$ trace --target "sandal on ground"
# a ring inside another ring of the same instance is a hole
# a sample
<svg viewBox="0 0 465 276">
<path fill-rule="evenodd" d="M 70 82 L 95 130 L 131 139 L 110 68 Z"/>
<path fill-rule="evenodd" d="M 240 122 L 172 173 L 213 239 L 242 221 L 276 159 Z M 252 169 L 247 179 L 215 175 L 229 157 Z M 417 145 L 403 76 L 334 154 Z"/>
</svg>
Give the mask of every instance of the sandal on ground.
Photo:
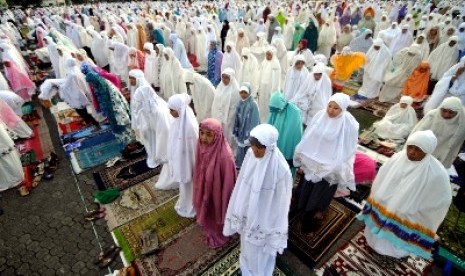
<svg viewBox="0 0 465 276">
<path fill-rule="evenodd" d="M 38 186 L 42 178 L 42 175 L 38 174 L 39 175 L 35 175 L 33 180 L 31 186 L 34 188 Z"/>
<path fill-rule="evenodd" d="M 100 252 L 97 256 L 94 262 L 95 265 L 97 265 L 101 262 L 113 252 L 117 247 L 116 245 L 111 245 L 107 250 L 103 251 Z"/>
<path fill-rule="evenodd" d="M 85 215 L 85 220 L 88 221 L 94 221 L 105 217 L 105 213 L 103 212 L 96 212 L 94 213 L 89 213 Z"/>
<path fill-rule="evenodd" d="M 29 195 L 30 193 L 28 189 L 24 186 L 22 186 L 18 188 L 18 190 L 21 196 L 24 196 L 22 197 Z"/>
<path fill-rule="evenodd" d="M 110 265 L 115 259 L 119 254 L 122 248 L 116 247 L 109 255 L 104 257 L 104 259 L 97 265 L 101 268 L 104 268 Z"/>
</svg>

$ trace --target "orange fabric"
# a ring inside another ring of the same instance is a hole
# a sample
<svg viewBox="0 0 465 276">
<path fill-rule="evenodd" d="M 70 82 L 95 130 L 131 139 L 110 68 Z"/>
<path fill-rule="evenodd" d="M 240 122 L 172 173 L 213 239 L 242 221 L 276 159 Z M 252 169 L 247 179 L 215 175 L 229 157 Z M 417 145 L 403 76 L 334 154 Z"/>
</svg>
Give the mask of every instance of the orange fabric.
<svg viewBox="0 0 465 276">
<path fill-rule="evenodd" d="M 403 94 L 410 96 L 415 100 L 423 100 L 427 94 L 428 90 L 428 86 L 430 78 L 430 67 L 428 61 L 422 61 L 420 65 L 416 68 L 407 80 L 403 88 Z M 419 72 L 422 68 L 425 72 Z"/>
<path fill-rule="evenodd" d="M 137 24 L 136 27 L 137 27 L 138 35 L 138 42 L 137 49 L 141 51 L 145 50 L 143 48 L 143 47 L 146 42 L 147 42 L 147 38 L 146 33 L 142 25 L 141 24 Z"/>
<path fill-rule="evenodd" d="M 330 76 L 332 80 L 337 80 L 344 81 L 349 79 L 355 71 L 361 68 L 365 64 L 366 60 L 365 54 L 357 52 L 347 55 L 337 54 L 332 57 L 332 64 L 334 65 L 334 69 Z"/>
<path fill-rule="evenodd" d="M 364 16 L 368 15 L 372 17 L 376 16 L 375 15 L 375 12 L 373 8 L 372 7 L 368 7 L 364 12 Z"/>
</svg>

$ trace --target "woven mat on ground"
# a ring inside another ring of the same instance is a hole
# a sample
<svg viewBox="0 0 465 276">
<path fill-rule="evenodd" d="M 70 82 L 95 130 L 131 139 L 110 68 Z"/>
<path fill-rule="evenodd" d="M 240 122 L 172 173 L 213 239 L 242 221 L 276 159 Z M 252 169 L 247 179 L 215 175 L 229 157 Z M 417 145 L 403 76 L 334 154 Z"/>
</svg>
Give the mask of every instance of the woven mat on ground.
<svg viewBox="0 0 465 276">
<path fill-rule="evenodd" d="M 241 276 L 239 261 L 240 250 L 240 246 L 236 246 L 234 249 L 229 252 L 223 257 L 218 261 L 207 269 L 200 275 L 205 276 Z M 272 276 L 278 276 L 295 275 L 287 266 L 278 259 L 277 258 L 276 266 Z"/>
<path fill-rule="evenodd" d="M 360 89 L 361 85 L 356 79 L 351 79 L 346 82 L 345 82 L 344 86 L 341 91 L 341 92 L 350 96 L 351 96 L 355 95 L 358 91 Z"/>
<path fill-rule="evenodd" d="M 139 257 L 141 248 L 140 246 L 139 239 L 140 234 L 144 231 L 152 229 L 156 229 L 159 243 L 162 244 L 168 240 L 194 222 L 194 220 L 180 217 L 175 211 L 174 206 L 178 198 L 177 195 L 176 197 L 152 211 L 137 218 L 120 227 L 116 228 L 113 232 L 122 250 L 127 261 L 131 262 Z"/>
<path fill-rule="evenodd" d="M 373 112 L 373 114 L 377 117 L 382 118 L 386 114 L 389 109 L 393 104 L 394 103 L 385 103 L 381 102 L 376 99 L 372 100 L 370 100 L 365 102 L 361 107 L 362 108 L 369 111 Z"/>
<path fill-rule="evenodd" d="M 136 218 L 153 210 L 167 202 L 178 194 L 178 190 L 155 190 L 152 188 L 158 179 L 158 175 L 144 181 L 123 191 L 117 200 L 109 204 L 105 205 L 106 211 L 106 219 L 110 231 Z"/>
<path fill-rule="evenodd" d="M 430 268 L 431 268 L 432 262 L 415 256 L 409 256 L 408 259 L 397 263 L 389 262 L 395 265 L 395 267 L 390 269 L 383 267 L 376 255 L 368 245 L 362 231 L 360 231 L 348 243 L 341 247 L 335 255 L 324 265 L 316 271 L 318 275 L 323 275 L 324 269 L 330 267 L 331 267 L 337 271 L 338 275 L 377 275 L 381 276 L 414 275 L 426 275 Z"/>
<path fill-rule="evenodd" d="M 141 276 L 161 275 L 165 276 L 184 275 L 198 275 L 207 267 L 212 265 L 232 249 L 238 245 L 239 241 L 238 237 L 235 237 L 222 247 L 217 249 L 211 249 L 206 245 L 205 238 L 200 226 L 196 224 L 193 224 L 171 238 L 171 239 L 160 245 L 160 251 L 154 255 L 146 257 L 141 257 L 134 262 Z"/>
<path fill-rule="evenodd" d="M 463 213 L 460 214 L 458 209 L 455 204 L 451 204 L 451 205 L 445 219 L 442 224 L 438 231 L 438 235 L 441 239 L 440 241 L 440 245 L 452 253 L 460 258 L 465 259 L 465 214 Z"/>
<path fill-rule="evenodd" d="M 325 217 L 321 222 L 318 228 L 315 232 L 307 233 L 301 232 L 301 227 L 303 216 L 303 212 L 299 212 L 290 220 L 289 231 L 289 249 L 299 257 L 310 265 L 313 265 L 320 260 L 323 255 L 328 251 L 331 246 L 346 229 L 348 228 L 355 218 L 356 213 L 334 199 L 330 205 L 327 213 Z"/>
<path fill-rule="evenodd" d="M 146 156 L 141 156 L 141 157 L 123 162 L 119 162 L 113 166 L 94 173 L 94 178 L 99 189 L 99 190 L 103 190 L 114 187 L 118 188 L 122 190 L 126 189 L 132 186 L 159 174 L 161 170 L 161 166 L 154 169 L 148 168 L 146 164 Z M 136 175 L 131 177 L 125 177 L 128 173 Z"/>
<path fill-rule="evenodd" d="M 82 119 L 77 113 L 75 110 L 70 108 L 70 109 L 61 110 L 54 114 L 58 127 L 58 132 L 59 130 L 60 135 L 66 134 L 80 130 L 84 128 L 85 128 L 85 124 Z"/>
</svg>

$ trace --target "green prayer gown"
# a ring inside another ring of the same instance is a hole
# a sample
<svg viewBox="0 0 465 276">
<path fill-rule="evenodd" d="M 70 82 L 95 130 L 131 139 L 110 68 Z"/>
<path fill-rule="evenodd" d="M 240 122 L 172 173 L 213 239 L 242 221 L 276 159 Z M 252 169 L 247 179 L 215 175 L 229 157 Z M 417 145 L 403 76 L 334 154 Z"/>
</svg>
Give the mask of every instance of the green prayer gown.
<svg viewBox="0 0 465 276">
<path fill-rule="evenodd" d="M 276 127 L 279 133 L 279 137 L 277 143 L 278 147 L 284 156 L 286 160 L 293 160 L 295 149 L 302 137 L 303 131 L 301 113 L 300 109 L 294 104 L 287 101 L 282 92 L 274 92 L 271 96 L 269 105 L 270 109 L 270 112 L 268 116 L 268 123 Z"/>
</svg>

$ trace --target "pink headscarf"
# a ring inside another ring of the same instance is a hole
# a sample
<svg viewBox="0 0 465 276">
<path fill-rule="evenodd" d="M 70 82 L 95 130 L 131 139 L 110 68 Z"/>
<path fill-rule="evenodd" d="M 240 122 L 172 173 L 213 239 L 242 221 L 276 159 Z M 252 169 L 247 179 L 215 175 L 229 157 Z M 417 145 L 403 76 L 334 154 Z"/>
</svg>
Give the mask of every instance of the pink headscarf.
<svg viewBox="0 0 465 276">
<path fill-rule="evenodd" d="M 0 121 L 1 121 L 10 129 L 15 129 L 19 123 L 20 123 L 21 119 L 6 102 L 1 99 L 0 100 Z"/>
<path fill-rule="evenodd" d="M 202 227 L 209 223 L 207 220 L 214 220 L 218 225 L 223 225 L 230 197 L 234 187 L 237 178 L 235 164 L 231 149 L 227 141 L 224 136 L 222 127 L 220 122 L 215 119 L 209 118 L 202 121 L 200 125 L 200 129 L 206 129 L 214 132 L 214 140 L 212 145 L 205 145 L 198 141 L 196 153 L 196 162 L 194 168 L 194 179 L 193 204 L 197 214 L 197 221 Z"/>
</svg>

